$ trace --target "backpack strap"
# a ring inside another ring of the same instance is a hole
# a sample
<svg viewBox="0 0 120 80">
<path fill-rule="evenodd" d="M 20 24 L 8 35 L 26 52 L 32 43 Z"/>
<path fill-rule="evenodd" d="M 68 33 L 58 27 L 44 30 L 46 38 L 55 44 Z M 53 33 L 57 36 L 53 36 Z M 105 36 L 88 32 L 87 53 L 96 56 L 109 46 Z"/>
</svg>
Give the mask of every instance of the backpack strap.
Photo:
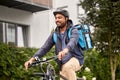
<svg viewBox="0 0 120 80">
<path fill-rule="evenodd" d="M 68 39 L 70 39 L 71 34 L 72 30 L 72 26 L 70 29 L 69 27 L 68 34 Z"/>
<path fill-rule="evenodd" d="M 57 35 L 54 31 L 53 36 L 53 40 L 55 44 L 57 41 Z"/>
</svg>

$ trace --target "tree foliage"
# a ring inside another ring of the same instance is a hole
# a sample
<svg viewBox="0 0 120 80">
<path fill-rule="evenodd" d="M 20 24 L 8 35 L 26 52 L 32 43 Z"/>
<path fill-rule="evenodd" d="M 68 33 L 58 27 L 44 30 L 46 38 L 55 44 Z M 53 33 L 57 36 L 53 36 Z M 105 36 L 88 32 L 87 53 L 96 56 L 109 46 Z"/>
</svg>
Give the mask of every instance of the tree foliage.
<svg viewBox="0 0 120 80">
<path fill-rule="evenodd" d="M 97 49 L 99 49 L 101 51 L 108 51 L 108 48 L 110 47 L 105 47 L 111 44 L 109 44 L 110 42 L 108 41 L 111 41 L 112 45 L 112 53 L 118 52 L 116 53 L 120 52 L 120 48 L 119 50 L 120 46 L 119 44 L 120 42 L 120 28 L 119 30 L 120 26 L 120 1 L 114 2 L 113 2 L 109 0 L 84 0 L 84 2 L 81 2 L 81 4 L 87 15 L 88 23 L 89 23 L 94 26 L 96 31 L 95 30 L 94 39 L 96 41 L 96 45 Z M 101 43 L 98 43 L 99 42 Z"/>
<path fill-rule="evenodd" d="M 120 61 L 119 57 L 120 55 L 120 44 L 119 46 L 120 42 L 120 0 L 114 0 L 116 1 L 110 0 L 84 0 L 80 2 L 82 3 L 81 4 L 87 15 L 87 19 L 88 23 L 90 23 L 93 27 L 94 25 L 95 30 L 93 39 L 95 48 L 101 53 L 100 55 L 104 57 L 107 56 L 110 64 L 108 65 L 110 65 L 112 80 L 115 80 L 115 73 L 118 65 Z"/>
</svg>

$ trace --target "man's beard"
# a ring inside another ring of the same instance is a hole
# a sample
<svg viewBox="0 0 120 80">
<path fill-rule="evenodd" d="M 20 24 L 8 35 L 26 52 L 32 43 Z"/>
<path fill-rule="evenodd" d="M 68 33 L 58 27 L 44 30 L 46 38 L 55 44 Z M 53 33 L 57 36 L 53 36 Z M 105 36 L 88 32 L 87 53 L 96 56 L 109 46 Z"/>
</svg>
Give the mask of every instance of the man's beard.
<svg viewBox="0 0 120 80">
<path fill-rule="evenodd" d="M 67 22 L 63 23 L 61 25 L 57 25 L 58 28 L 62 28 L 67 25 Z"/>
<path fill-rule="evenodd" d="M 62 28 L 67 25 L 65 24 L 57 27 Z"/>
</svg>

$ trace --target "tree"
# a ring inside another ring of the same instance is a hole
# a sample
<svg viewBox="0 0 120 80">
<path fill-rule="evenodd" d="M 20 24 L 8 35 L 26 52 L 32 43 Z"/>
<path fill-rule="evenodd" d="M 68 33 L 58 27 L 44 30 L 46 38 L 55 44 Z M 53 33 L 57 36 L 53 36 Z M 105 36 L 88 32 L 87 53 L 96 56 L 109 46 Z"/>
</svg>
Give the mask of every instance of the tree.
<svg viewBox="0 0 120 80">
<path fill-rule="evenodd" d="M 120 60 L 119 58 L 120 54 L 120 7 L 119 3 L 120 5 L 120 0 L 114 0 L 116 1 L 110 0 L 82 0 L 84 1 L 80 1 L 81 5 L 85 11 L 87 15 L 87 19 L 88 23 L 90 23 L 93 27 L 94 25 L 95 31 L 94 36 L 93 40 L 94 38 L 94 43 L 95 47 L 100 53 L 100 54 L 104 56 L 108 56 L 109 61 L 110 61 L 109 63 L 111 71 L 111 79 L 114 80 L 115 80 L 115 73 Z"/>
</svg>

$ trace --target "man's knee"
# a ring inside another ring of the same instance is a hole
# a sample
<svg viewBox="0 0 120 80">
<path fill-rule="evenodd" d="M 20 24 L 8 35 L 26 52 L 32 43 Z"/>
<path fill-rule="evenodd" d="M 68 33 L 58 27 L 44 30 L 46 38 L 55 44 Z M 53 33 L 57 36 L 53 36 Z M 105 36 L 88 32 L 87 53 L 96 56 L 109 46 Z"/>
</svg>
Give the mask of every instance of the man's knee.
<svg viewBox="0 0 120 80">
<path fill-rule="evenodd" d="M 62 67 L 62 71 L 67 72 L 69 72 L 71 70 L 75 70 L 73 68 L 74 66 L 68 63 L 64 64 Z"/>
</svg>

